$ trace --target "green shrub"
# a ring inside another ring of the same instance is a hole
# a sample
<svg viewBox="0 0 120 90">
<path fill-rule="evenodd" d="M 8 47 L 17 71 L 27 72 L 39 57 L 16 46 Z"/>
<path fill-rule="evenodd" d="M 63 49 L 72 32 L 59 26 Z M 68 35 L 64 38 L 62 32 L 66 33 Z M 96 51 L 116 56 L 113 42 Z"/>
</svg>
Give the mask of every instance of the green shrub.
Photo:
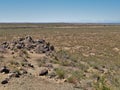
<svg viewBox="0 0 120 90">
<path fill-rule="evenodd" d="M 69 83 L 73 83 L 74 84 L 80 81 L 83 77 L 83 72 L 79 71 L 75 71 L 73 72 L 72 72 L 70 77 L 67 79 Z"/>
<path fill-rule="evenodd" d="M 67 81 L 70 83 L 76 84 L 78 81 L 76 77 L 74 76 L 70 76 L 68 79 L 67 77 Z"/>
<path fill-rule="evenodd" d="M 107 86 L 106 82 L 105 77 L 99 77 L 98 81 L 95 83 L 95 89 L 98 90 L 109 90 L 111 89 Z"/>
<path fill-rule="evenodd" d="M 55 71 L 58 76 L 58 78 L 63 79 L 65 78 L 65 71 L 63 69 L 59 68 L 55 69 Z"/>
</svg>

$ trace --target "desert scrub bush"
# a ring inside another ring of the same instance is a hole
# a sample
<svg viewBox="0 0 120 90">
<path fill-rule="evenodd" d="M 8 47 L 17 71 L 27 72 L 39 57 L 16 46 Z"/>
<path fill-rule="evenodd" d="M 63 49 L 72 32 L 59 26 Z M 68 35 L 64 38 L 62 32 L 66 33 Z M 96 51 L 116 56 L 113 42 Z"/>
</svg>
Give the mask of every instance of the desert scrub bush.
<svg viewBox="0 0 120 90">
<path fill-rule="evenodd" d="M 39 67 L 43 66 L 44 64 L 49 62 L 51 60 L 49 58 L 45 57 L 41 58 L 36 59 L 36 61 Z"/>
<path fill-rule="evenodd" d="M 78 81 L 76 77 L 72 76 L 71 75 L 68 79 L 67 77 L 67 81 L 70 83 L 76 84 Z"/>
<path fill-rule="evenodd" d="M 98 79 L 96 83 L 93 85 L 95 85 L 95 89 L 98 90 L 110 90 L 110 86 L 109 88 L 108 85 L 106 83 L 105 77 L 101 76 L 102 77 L 98 77 Z"/>
<path fill-rule="evenodd" d="M 46 63 L 43 62 L 38 62 L 38 66 L 41 67 Z"/>
<path fill-rule="evenodd" d="M 57 60 L 53 58 L 51 60 L 50 58 L 50 63 L 59 64 L 61 63 Z"/>
<path fill-rule="evenodd" d="M 77 66 L 78 66 L 80 70 L 85 71 L 90 68 L 89 67 L 89 66 L 84 63 L 84 64 L 79 62 L 78 64 L 77 62 Z"/>
<path fill-rule="evenodd" d="M 69 59 L 70 57 L 69 52 L 64 50 L 60 50 L 56 52 L 55 55 L 56 59 L 60 60 L 63 59 Z"/>
<path fill-rule="evenodd" d="M 71 74 L 71 76 L 67 78 L 67 81 L 70 83 L 76 84 L 78 82 L 82 79 L 83 79 L 84 76 L 82 71 L 73 71 Z"/>
<path fill-rule="evenodd" d="M 55 69 L 56 75 L 59 77 L 57 78 L 64 79 L 65 77 L 65 71 L 61 68 L 57 68 Z"/>
<path fill-rule="evenodd" d="M 106 76 L 112 85 L 110 86 L 113 87 L 113 90 L 119 90 L 120 88 L 120 74 L 119 76 L 120 72 L 119 72 L 115 74 L 110 75 L 112 74 L 109 74 Z M 112 89 L 112 88 L 111 87 L 111 89 Z"/>
<path fill-rule="evenodd" d="M 19 66 L 19 63 L 18 62 L 14 60 L 10 60 L 9 63 L 12 65 Z"/>
<path fill-rule="evenodd" d="M 72 66 L 72 62 L 67 60 L 63 60 L 59 62 L 60 65 L 65 66 Z"/>
<path fill-rule="evenodd" d="M 78 56 L 77 56 L 73 54 L 68 51 L 62 50 L 57 51 L 54 55 L 54 62 L 63 66 L 76 66 L 78 60 Z"/>
</svg>

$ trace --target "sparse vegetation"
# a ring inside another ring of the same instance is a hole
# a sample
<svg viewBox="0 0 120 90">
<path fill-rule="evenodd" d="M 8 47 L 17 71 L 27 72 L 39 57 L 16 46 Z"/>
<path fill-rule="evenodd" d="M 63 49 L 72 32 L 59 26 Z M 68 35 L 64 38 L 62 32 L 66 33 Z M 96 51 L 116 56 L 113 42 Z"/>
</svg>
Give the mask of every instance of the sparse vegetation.
<svg viewBox="0 0 120 90">
<path fill-rule="evenodd" d="M 60 68 L 56 68 L 55 71 L 58 76 L 58 78 L 63 79 L 65 78 L 65 73 L 64 69 Z"/>
<path fill-rule="evenodd" d="M 83 80 L 83 72 L 77 71 L 73 71 L 75 72 L 71 72 L 71 76 L 69 77 L 68 78 L 68 82 L 75 84 L 78 83 L 82 78 Z"/>
<path fill-rule="evenodd" d="M 101 76 L 103 77 L 99 77 L 98 81 L 95 83 L 95 86 L 96 90 L 109 90 L 111 89 L 107 86 L 106 82 L 105 77 Z"/>
<path fill-rule="evenodd" d="M 120 69 L 119 71 L 120 65 L 120 39 L 119 41 L 120 35 L 120 26 L 118 25 L 87 25 L 59 24 L 0 24 L 0 42 L 7 41 L 17 40 L 20 37 L 25 37 L 29 35 L 30 36 L 36 39 L 46 39 L 44 40 L 51 42 L 49 43 L 55 47 L 55 51 L 51 53 L 50 51 L 42 56 L 42 54 L 38 55 L 34 53 L 34 50 L 29 52 L 25 49 L 18 50 L 15 48 L 13 49 L 14 53 L 15 54 L 7 53 L 9 54 L 2 53 L 0 56 L 0 60 L 3 60 L 0 64 L 0 66 L 7 66 L 7 64 L 10 69 L 18 69 L 20 73 L 20 71 L 17 67 L 27 70 L 30 75 L 36 76 L 36 72 L 41 68 L 43 68 L 45 64 L 50 63 L 51 63 L 53 67 L 45 67 L 48 71 L 48 76 L 50 71 L 50 74 L 52 70 L 56 74 L 57 74 L 57 79 L 62 81 L 63 79 L 67 79 L 67 82 L 75 84 L 79 82 L 80 82 L 81 88 L 85 90 L 85 87 L 91 87 L 85 83 L 89 83 L 94 84 L 91 88 L 98 90 L 110 90 L 112 86 L 112 90 L 119 90 L 120 86 Z M 29 62 L 36 67 L 34 69 L 27 66 Z M 96 78 L 101 75 L 105 76 L 104 77 L 100 77 L 100 79 L 96 81 Z M 24 60 L 26 61 L 22 61 L 22 58 L 26 59 Z M 56 75 L 54 75 L 53 74 L 54 78 L 56 78 Z M 48 47 L 46 50 L 49 49 Z"/>
<path fill-rule="evenodd" d="M 9 62 L 11 65 L 15 65 L 18 66 L 20 64 L 18 62 L 14 60 L 10 60 Z"/>
</svg>

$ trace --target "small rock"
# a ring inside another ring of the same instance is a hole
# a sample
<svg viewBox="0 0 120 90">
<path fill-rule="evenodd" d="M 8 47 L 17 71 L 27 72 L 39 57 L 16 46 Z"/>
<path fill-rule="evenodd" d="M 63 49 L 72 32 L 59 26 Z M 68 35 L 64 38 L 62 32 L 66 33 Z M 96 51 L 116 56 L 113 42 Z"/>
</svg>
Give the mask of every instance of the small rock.
<svg viewBox="0 0 120 90">
<path fill-rule="evenodd" d="M 49 68 L 53 68 L 53 65 L 50 63 L 45 64 L 44 66 Z"/>
<path fill-rule="evenodd" d="M 5 72 L 3 73 L 8 74 L 10 70 L 6 68 L 8 67 L 5 66 L 1 68 L 0 71 L 1 73 Z"/>
<path fill-rule="evenodd" d="M 31 36 L 27 36 L 26 38 L 25 36 L 25 40 L 28 42 L 33 42 L 33 40 Z"/>
<path fill-rule="evenodd" d="M 112 51 L 119 52 L 120 50 L 120 49 L 116 47 L 112 49 L 114 50 Z"/>
<path fill-rule="evenodd" d="M 11 73 L 14 73 L 14 76 L 13 77 L 19 78 L 21 74 L 20 71 L 14 71 Z"/>
<path fill-rule="evenodd" d="M 38 43 L 43 43 L 41 44 L 45 43 L 45 40 L 41 39 L 42 40 L 37 40 Z"/>
<path fill-rule="evenodd" d="M 15 75 L 16 78 L 19 78 L 21 74 L 17 73 Z"/>
<path fill-rule="evenodd" d="M 24 38 L 19 38 L 19 41 L 24 41 L 26 39 Z"/>
<path fill-rule="evenodd" d="M 17 49 L 22 49 L 22 45 L 20 44 L 18 44 L 16 45 Z"/>
<path fill-rule="evenodd" d="M 11 78 L 15 76 L 15 73 L 12 73 L 12 72 L 8 74 L 8 77 Z"/>
<path fill-rule="evenodd" d="M 23 69 L 23 70 L 20 71 L 20 73 L 21 75 L 29 73 L 27 71 Z"/>
<path fill-rule="evenodd" d="M 8 83 L 8 79 L 6 79 L 2 81 L 1 84 L 7 84 Z"/>
<path fill-rule="evenodd" d="M 11 52 L 11 54 L 14 54 L 14 52 Z"/>
<path fill-rule="evenodd" d="M 5 45 L 9 42 L 4 41 L 1 45 Z"/>
<path fill-rule="evenodd" d="M 39 76 L 43 76 L 48 74 L 48 70 L 47 69 L 43 69 L 42 71 L 41 69 L 41 73 L 40 71 Z"/>
<path fill-rule="evenodd" d="M 50 50 L 53 51 L 54 51 L 54 46 L 50 46 Z"/>
<path fill-rule="evenodd" d="M 33 65 L 29 63 L 28 66 L 34 68 L 34 66 Z"/>
<path fill-rule="evenodd" d="M 91 56 L 95 56 L 95 53 L 90 53 Z"/>
<path fill-rule="evenodd" d="M 19 78 L 21 74 L 17 72 L 12 72 L 8 74 L 9 78 L 10 78 L 14 77 Z"/>
</svg>

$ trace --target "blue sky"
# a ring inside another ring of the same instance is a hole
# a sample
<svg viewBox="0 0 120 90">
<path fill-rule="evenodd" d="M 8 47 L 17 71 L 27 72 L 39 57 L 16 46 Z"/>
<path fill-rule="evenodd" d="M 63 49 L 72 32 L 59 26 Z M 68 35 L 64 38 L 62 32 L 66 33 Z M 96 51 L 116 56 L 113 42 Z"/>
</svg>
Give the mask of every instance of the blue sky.
<svg viewBox="0 0 120 90">
<path fill-rule="evenodd" d="M 120 0 L 0 0 L 0 22 L 120 22 Z"/>
</svg>

